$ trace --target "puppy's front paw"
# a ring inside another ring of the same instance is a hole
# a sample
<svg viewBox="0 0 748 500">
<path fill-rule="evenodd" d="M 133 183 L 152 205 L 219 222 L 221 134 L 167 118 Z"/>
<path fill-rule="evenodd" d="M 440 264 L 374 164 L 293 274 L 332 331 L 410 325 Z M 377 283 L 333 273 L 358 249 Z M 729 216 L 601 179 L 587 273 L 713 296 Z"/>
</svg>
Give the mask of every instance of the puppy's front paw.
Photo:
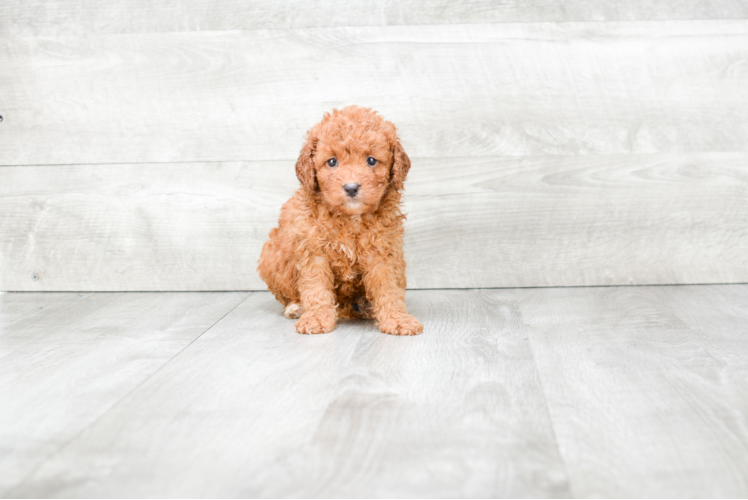
<svg viewBox="0 0 748 500">
<path fill-rule="evenodd" d="M 289 319 L 298 319 L 303 314 L 303 310 L 299 304 L 292 302 L 287 305 L 284 310 L 284 316 Z"/>
<path fill-rule="evenodd" d="M 407 314 L 399 314 L 379 319 L 379 325 L 380 330 L 385 333 L 395 335 L 419 335 L 423 330 L 423 325 L 411 315 Z"/>
<path fill-rule="evenodd" d="M 299 320 L 295 325 L 297 332 L 301 334 L 318 334 L 331 332 L 335 327 L 336 321 L 335 310 L 327 311 L 306 312 L 302 314 Z"/>
</svg>

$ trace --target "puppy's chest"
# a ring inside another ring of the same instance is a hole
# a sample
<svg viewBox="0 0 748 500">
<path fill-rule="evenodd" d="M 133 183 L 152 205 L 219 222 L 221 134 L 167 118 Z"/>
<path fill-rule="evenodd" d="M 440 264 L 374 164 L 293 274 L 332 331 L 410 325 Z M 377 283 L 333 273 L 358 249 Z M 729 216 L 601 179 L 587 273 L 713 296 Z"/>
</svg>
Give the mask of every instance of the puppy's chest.
<svg viewBox="0 0 748 500">
<path fill-rule="evenodd" d="M 328 235 L 324 242 L 324 251 L 327 257 L 334 275 L 337 281 L 355 281 L 361 278 L 363 261 L 362 248 L 359 242 L 362 234 L 351 231 L 343 232 L 337 231 Z"/>
</svg>

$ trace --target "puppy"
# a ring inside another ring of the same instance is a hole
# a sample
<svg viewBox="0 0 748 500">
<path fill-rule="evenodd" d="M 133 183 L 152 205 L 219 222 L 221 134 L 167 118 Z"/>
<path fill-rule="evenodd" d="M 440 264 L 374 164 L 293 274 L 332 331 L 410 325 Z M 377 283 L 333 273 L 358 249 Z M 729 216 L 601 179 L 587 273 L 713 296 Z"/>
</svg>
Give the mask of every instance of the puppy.
<svg viewBox="0 0 748 500">
<path fill-rule="evenodd" d="M 278 227 L 272 229 L 260 257 L 258 271 L 272 293 L 284 305 L 286 318 L 299 318 L 295 329 L 302 334 L 328 333 L 335 328 L 337 318 L 374 318 L 382 332 L 395 335 L 418 335 L 424 327 L 407 312 L 404 300 L 406 284 L 405 265 L 402 246 L 404 216 L 400 208 L 403 183 L 410 167 L 410 162 L 398 139 L 395 126 L 368 108 L 350 106 L 324 115 L 323 120 L 308 131 L 306 140 L 296 164 L 296 174 L 302 185 L 282 207 Z"/>
</svg>

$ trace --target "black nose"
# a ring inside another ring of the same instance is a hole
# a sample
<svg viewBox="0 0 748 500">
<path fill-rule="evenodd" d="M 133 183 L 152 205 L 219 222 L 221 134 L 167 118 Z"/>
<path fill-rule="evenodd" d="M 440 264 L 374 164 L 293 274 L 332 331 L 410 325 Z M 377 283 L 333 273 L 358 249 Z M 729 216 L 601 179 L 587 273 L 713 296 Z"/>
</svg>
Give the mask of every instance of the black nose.
<svg viewBox="0 0 748 500">
<path fill-rule="evenodd" d="M 360 186 L 360 184 L 356 183 L 348 183 L 343 186 L 344 189 L 351 198 L 355 197 L 357 193 Z"/>
</svg>

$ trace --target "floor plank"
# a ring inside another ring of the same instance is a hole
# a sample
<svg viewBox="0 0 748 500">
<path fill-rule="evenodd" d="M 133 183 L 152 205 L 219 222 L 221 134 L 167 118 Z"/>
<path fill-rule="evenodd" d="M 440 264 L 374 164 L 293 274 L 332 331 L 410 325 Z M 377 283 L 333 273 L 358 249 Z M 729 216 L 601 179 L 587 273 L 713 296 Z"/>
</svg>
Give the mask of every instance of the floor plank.
<svg viewBox="0 0 748 500">
<path fill-rule="evenodd" d="M 524 291 L 519 304 L 528 330 L 562 457 L 568 470 L 574 495 L 581 497 L 745 497 L 748 493 L 748 397 L 746 393 L 746 360 L 745 326 L 748 316 L 745 286 L 732 289 L 740 293 L 723 293 L 724 287 L 658 287 L 582 289 L 540 289 Z M 697 330 L 679 318 L 690 307 L 689 316 L 702 318 Z M 707 320 L 715 315 L 732 326 L 725 330 Z M 732 317 L 710 311 L 715 305 L 732 310 Z"/>
<path fill-rule="evenodd" d="M 382 335 L 370 322 L 346 322 L 329 336 L 298 336 L 271 295 L 256 293 L 120 404 L 49 461 L 12 494 L 16 496 L 322 496 L 568 496 L 566 477 L 558 455 L 520 317 L 510 296 L 487 296 L 481 292 L 423 292 L 409 293 L 410 310 L 425 321 L 427 334 L 410 339 Z"/>
<path fill-rule="evenodd" d="M 8 165 L 296 159 L 305 133 L 328 110 L 354 103 L 375 108 L 399 127 L 407 153 L 413 157 L 454 157 L 747 151 L 748 145 L 748 93 L 743 62 L 748 56 L 748 21 L 741 20 L 598 23 L 525 23 L 364 27 L 51 37 L 0 38 L 0 66 L 14 69 L 0 74 L 3 140 L 0 144 L 0 165 Z"/>
<path fill-rule="evenodd" d="M 26 321 L 4 326 L 0 342 L 0 353 L 4 354 L 0 364 L 0 495 L 6 495 L 38 467 L 118 403 L 122 398 L 164 366 L 172 358 L 245 298 L 247 293 L 147 294 L 30 294 L 24 297 L 9 293 L 1 296 L 2 311 L 15 308 L 18 303 L 43 303 L 44 313 L 34 311 Z M 53 301 L 52 306 L 47 305 L 50 297 Z"/>
<path fill-rule="evenodd" d="M 748 154 L 742 153 L 681 154 L 414 159 L 405 190 L 405 248 L 410 288 L 447 288 L 709 283 L 748 283 Z M 30 291 L 79 290 L 266 290 L 256 271 L 260 251 L 272 227 L 276 227 L 281 206 L 299 186 L 292 161 L 242 162 L 5 167 L 0 173 L 0 270 L 0 289 Z"/>
<path fill-rule="evenodd" d="M 201 31 L 321 27 L 526 22 L 660 20 L 685 19 L 738 19 L 748 17 L 748 4 L 740 0 L 665 0 L 657 2 L 646 1 L 572 0 L 561 3 L 554 0 L 468 0 L 453 3 L 443 0 L 335 0 L 320 4 L 297 0 L 251 0 L 185 0 L 165 2 L 149 2 L 142 0 L 121 0 L 116 5 L 91 3 L 84 0 L 66 0 L 51 3 L 43 0 L 15 0 L 0 3 L 0 36 L 43 36 L 138 33 L 182 31 Z"/>
</svg>

